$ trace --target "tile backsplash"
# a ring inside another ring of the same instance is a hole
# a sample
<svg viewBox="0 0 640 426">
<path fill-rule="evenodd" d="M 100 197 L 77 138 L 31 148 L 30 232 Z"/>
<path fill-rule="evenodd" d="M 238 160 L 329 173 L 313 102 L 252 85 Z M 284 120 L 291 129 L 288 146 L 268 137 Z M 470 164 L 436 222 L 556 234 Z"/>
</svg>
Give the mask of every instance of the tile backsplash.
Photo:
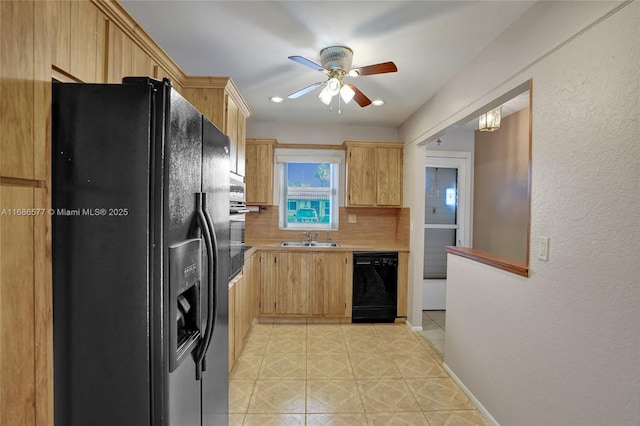
<svg viewBox="0 0 640 426">
<path fill-rule="evenodd" d="M 343 243 L 371 243 L 380 242 L 409 245 L 409 230 L 410 208 L 348 208 L 340 207 L 339 212 L 339 230 L 328 232 L 331 240 Z M 302 230 L 280 230 L 278 226 L 278 206 L 273 206 L 261 207 L 258 212 L 251 212 L 247 214 L 246 223 L 246 238 L 248 245 L 252 243 L 302 239 Z M 320 241 L 324 241 L 327 235 L 327 231 L 318 231 Z"/>
</svg>

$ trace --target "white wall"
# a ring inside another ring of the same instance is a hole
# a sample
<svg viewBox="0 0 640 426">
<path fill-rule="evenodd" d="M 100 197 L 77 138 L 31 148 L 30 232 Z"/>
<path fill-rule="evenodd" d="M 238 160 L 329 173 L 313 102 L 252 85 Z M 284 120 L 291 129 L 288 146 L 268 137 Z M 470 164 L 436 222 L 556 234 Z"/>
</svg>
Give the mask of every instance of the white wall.
<svg viewBox="0 0 640 426">
<path fill-rule="evenodd" d="M 472 114 L 528 79 L 533 78 L 533 116 L 530 278 L 523 278 L 450 254 L 447 293 L 446 364 L 500 425 L 635 425 L 640 424 L 640 205 L 640 3 L 636 1 L 607 16 L 617 5 L 610 2 L 539 2 L 493 43 L 483 55 L 473 61 L 400 129 L 400 138 L 410 142 L 407 150 L 453 123 Z M 538 236 L 550 236 L 549 261 L 536 260 L 534 247 Z M 407 180 L 417 174 L 419 159 L 407 165 Z M 416 203 L 416 190 L 404 192 L 408 204 Z M 419 158 L 419 148 L 413 147 L 413 158 Z M 410 307 L 416 310 L 416 300 L 410 300 Z"/>
<path fill-rule="evenodd" d="M 386 127 L 343 125 L 335 125 L 329 126 L 313 124 L 269 123 L 252 122 L 251 117 L 247 122 L 247 138 L 273 138 L 277 139 L 279 143 L 288 144 L 311 144 L 340 145 L 346 140 L 396 141 L 398 141 L 398 132 L 396 128 Z"/>
</svg>

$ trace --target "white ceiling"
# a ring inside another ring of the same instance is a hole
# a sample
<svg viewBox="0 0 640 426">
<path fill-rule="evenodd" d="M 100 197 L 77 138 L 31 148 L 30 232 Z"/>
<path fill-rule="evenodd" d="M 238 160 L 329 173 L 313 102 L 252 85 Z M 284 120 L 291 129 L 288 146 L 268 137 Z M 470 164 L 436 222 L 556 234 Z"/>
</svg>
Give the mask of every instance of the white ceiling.
<svg viewBox="0 0 640 426">
<path fill-rule="evenodd" d="M 120 1 L 131 14 L 188 75 L 231 76 L 253 112 L 250 120 L 260 122 L 305 123 L 333 123 L 398 127 L 492 41 L 515 21 L 532 5 L 531 1 L 234 1 L 164 1 Z M 371 99 L 385 99 L 386 106 L 361 108 L 354 102 L 342 107 L 342 115 L 337 113 L 337 96 L 332 111 L 318 100 L 319 89 L 300 98 L 277 104 L 268 101 L 271 96 L 283 97 L 313 83 L 325 80 L 324 74 L 289 60 L 288 56 L 299 55 L 319 63 L 319 51 L 329 45 L 346 45 L 354 50 L 353 68 L 389 61 L 396 62 L 398 73 L 346 78 Z"/>
</svg>

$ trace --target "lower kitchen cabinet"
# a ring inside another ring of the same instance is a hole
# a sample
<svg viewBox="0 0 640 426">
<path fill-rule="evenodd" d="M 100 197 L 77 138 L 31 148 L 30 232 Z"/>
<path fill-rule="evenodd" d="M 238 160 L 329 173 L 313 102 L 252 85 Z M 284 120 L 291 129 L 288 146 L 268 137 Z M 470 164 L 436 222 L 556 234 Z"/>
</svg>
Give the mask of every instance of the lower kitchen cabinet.
<svg viewBox="0 0 640 426">
<path fill-rule="evenodd" d="M 274 258 L 275 253 L 269 252 L 263 252 L 259 254 L 260 264 L 260 291 L 259 314 L 264 315 L 275 315 L 276 299 L 276 291 L 274 283 L 275 268 L 271 265 L 275 265 L 276 261 Z"/>
<path fill-rule="evenodd" d="M 313 253 L 313 261 L 312 280 L 309 309 L 309 314 L 340 317 L 349 316 L 347 309 L 347 294 L 350 294 L 352 289 L 351 282 L 351 258 L 350 254 L 344 252 L 334 253 Z"/>
<path fill-rule="evenodd" d="M 256 275 L 254 260 L 255 255 L 245 260 L 242 273 L 233 279 L 229 288 L 229 304 L 228 308 L 229 316 L 229 371 L 232 367 L 234 362 L 240 354 L 243 348 L 245 338 L 250 330 L 253 319 L 258 314 L 257 309 L 257 304 L 253 301 L 258 299 L 258 294 L 255 290 L 255 285 L 259 281 Z"/>
<path fill-rule="evenodd" d="M 303 253 L 274 253 L 274 281 L 271 285 L 275 285 L 276 292 L 275 303 L 275 314 L 307 314 L 309 307 L 309 290 L 311 278 L 310 273 L 312 257 Z"/>
<path fill-rule="evenodd" d="M 229 287 L 228 292 L 228 370 L 231 371 L 235 362 L 235 312 L 236 308 L 235 297 L 235 283 L 231 283 Z"/>
<path fill-rule="evenodd" d="M 235 284 L 235 306 L 234 313 L 235 317 L 234 322 L 234 358 L 237 359 L 242 350 L 244 339 L 249 328 L 250 323 L 247 317 L 250 303 L 249 298 L 249 288 L 247 280 L 248 276 L 242 275 Z"/>
<path fill-rule="evenodd" d="M 261 254 L 261 277 L 260 314 L 267 316 L 325 316 L 342 317 L 350 315 L 351 272 L 350 253 L 342 252 L 331 253 L 325 252 L 308 253 L 290 252 L 265 252 Z"/>
</svg>

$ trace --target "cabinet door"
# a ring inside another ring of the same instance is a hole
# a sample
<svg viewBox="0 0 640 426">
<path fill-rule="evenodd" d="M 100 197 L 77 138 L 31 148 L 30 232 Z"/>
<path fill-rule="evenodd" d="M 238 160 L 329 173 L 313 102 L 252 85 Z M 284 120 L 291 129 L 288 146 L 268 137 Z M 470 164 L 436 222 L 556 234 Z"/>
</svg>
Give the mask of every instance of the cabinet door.
<svg viewBox="0 0 640 426">
<path fill-rule="evenodd" d="M 228 357 L 228 370 L 231 371 L 235 361 L 235 310 L 236 312 L 235 303 L 235 287 L 233 284 L 228 291 Z"/>
<path fill-rule="evenodd" d="M 338 316 L 345 316 L 346 312 L 346 277 L 349 255 L 345 253 L 317 253 L 313 255 L 313 285 L 311 286 L 310 305 L 310 313 L 315 315 Z"/>
<path fill-rule="evenodd" d="M 347 187 L 347 202 L 348 206 L 371 206 L 375 205 L 376 197 L 376 178 L 375 174 L 376 160 L 376 151 L 374 147 L 366 147 L 354 146 L 348 148 L 347 168 L 348 168 Z"/>
<path fill-rule="evenodd" d="M 274 260 L 274 268 L 276 280 L 276 314 L 307 314 L 309 310 L 308 305 L 308 292 L 310 285 L 310 265 L 312 258 L 312 254 L 300 253 L 275 253 Z"/>
<path fill-rule="evenodd" d="M 87 83 L 104 82 L 104 76 L 103 72 L 105 55 L 105 37 L 106 21 L 103 15 L 91 2 L 83 1 L 72 1 L 71 5 L 70 26 L 70 62 L 68 71 L 75 77 Z"/>
<path fill-rule="evenodd" d="M 274 141 L 261 142 L 261 141 L 247 140 L 246 147 L 246 169 L 245 173 L 246 195 L 247 204 L 272 205 L 273 177 L 273 149 Z"/>
<path fill-rule="evenodd" d="M 236 360 L 241 352 L 244 340 L 246 325 L 246 312 L 248 308 L 247 303 L 247 285 L 244 275 L 243 275 L 238 278 L 233 287 L 235 290 L 234 323 L 234 356 Z"/>
<path fill-rule="evenodd" d="M 45 351 L 45 347 L 35 347 L 35 333 L 34 290 L 34 216 L 20 215 L 20 209 L 33 209 L 34 188 L 0 186 L 0 206 L 5 210 L 5 214 L 0 215 L 0 345 L 2 352 L 0 359 L 0 387 L 3 391 L 0 395 L 0 425 L 35 425 L 35 403 L 37 388 L 35 359 L 39 357 L 38 351 Z"/>
<path fill-rule="evenodd" d="M 273 315 L 275 312 L 276 297 L 275 272 L 275 253 L 269 252 L 260 254 L 260 274 L 261 278 L 260 283 L 260 305 L 259 312 L 260 314 Z"/>
<path fill-rule="evenodd" d="M 238 123 L 238 107 L 231 97 L 227 95 L 225 98 L 225 129 L 222 130 L 230 138 L 230 170 L 235 173 L 237 169 Z"/>
<path fill-rule="evenodd" d="M 30 179 L 34 179 L 34 131 L 35 123 L 33 113 L 35 105 L 34 94 L 34 60 L 33 56 L 34 42 L 34 2 L 0 1 L 0 50 L 1 54 L 0 71 L 0 127 L 2 134 L 0 148 L 0 176 Z"/>
<path fill-rule="evenodd" d="M 403 167 L 403 148 L 389 148 L 383 147 L 381 148 L 376 148 L 376 178 L 377 182 L 376 197 L 376 204 L 380 206 L 393 206 L 400 207 L 402 204 L 402 189 Z"/>
<path fill-rule="evenodd" d="M 408 313 L 408 252 L 400 252 L 398 258 L 397 287 L 397 316 L 406 316 Z"/>
<path fill-rule="evenodd" d="M 237 119 L 237 147 L 236 170 L 237 175 L 245 176 L 245 164 L 246 142 L 246 118 L 242 112 L 238 108 Z"/>
<path fill-rule="evenodd" d="M 139 46 L 120 29 L 114 23 L 109 22 L 109 53 L 108 74 L 107 78 L 109 83 L 121 83 L 123 77 L 132 76 L 147 76 L 154 77 L 154 68 L 155 64 L 143 49 Z"/>
<path fill-rule="evenodd" d="M 52 52 L 52 63 L 57 67 L 68 72 L 70 68 L 70 49 L 71 13 L 71 1 L 47 1 L 45 4 L 49 20 L 49 26 L 50 36 L 52 40 L 51 44 Z"/>
<path fill-rule="evenodd" d="M 139 46 L 131 41 L 132 45 L 132 76 L 143 76 L 154 77 L 154 66 L 153 62 L 147 53 Z"/>
<path fill-rule="evenodd" d="M 260 288 L 262 279 L 260 265 L 260 254 L 255 254 L 247 260 L 244 268 L 250 275 L 250 289 L 251 308 L 250 310 L 252 319 L 260 314 Z"/>
</svg>

